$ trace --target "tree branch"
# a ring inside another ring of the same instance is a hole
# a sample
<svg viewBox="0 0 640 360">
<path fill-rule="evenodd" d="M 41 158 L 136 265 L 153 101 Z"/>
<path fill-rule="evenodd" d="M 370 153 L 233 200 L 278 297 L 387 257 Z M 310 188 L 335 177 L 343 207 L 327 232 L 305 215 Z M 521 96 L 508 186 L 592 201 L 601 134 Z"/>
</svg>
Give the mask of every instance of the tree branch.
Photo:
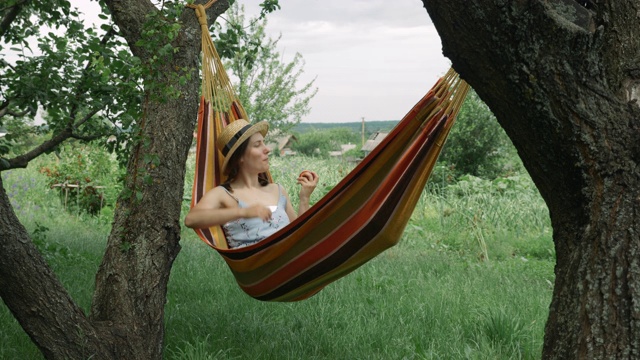
<svg viewBox="0 0 640 360">
<path fill-rule="evenodd" d="M 12 101 L 12 99 L 7 99 L 7 100 L 1 103 L 0 104 L 0 118 L 4 116 L 9 110 L 8 111 L 9 106 Z"/>
<path fill-rule="evenodd" d="M 102 109 L 94 109 L 94 110 L 90 112 L 77 122 L 72 125 L 72 129 L 78 129 L 78 128 L 89 120 Z"/>
<path fill-rule="evenodd" d="M 30 113 L 32 109 L 28 109 L 21 112 L 17 112 L 13 111 L 8 108 L 2 108 L 4 109 L 0 109 L 0 118 L 4 117 L 5 115 L 9 115 L 15 117 L 22 117 Z"/>
<path fill-rule="evenodd" d="M 81 140 L 84 141 L 91 141 L 107 136 L 103 134 L 97 135 L 88 135 L 86 136 L 73 134 L 71 137 L 75 139 Z"/>
<path fill-rule="evenodd" d="M 94 115 L 99 111 L 97 110 L 92 111 L 89 116 L 86 116 L 77 123 L 75 123 L 75 119 L 77 114 L 79 110 L 78 104 L 81 103 L 81 97 L 86 94 L 86 89 L 85 84 L 89 73 L 88 71 L 91 66 L 91 61 L 87 61 L 85 67 L 82 72 L 82 77 L 79 79 L 74 96 L 77 101 L 72 105 L 70 112 L 69 125 L 74 129 L 76 129 L 90 119 Z M 109 40 L 115 36 L 116 32 L 112 25 L 102 38 L 100 42 L 101 46 L 106 46 Z"/>
<path fill-rule="evenodd" d="M 44 142 L 30 151 L 24 154 L 11 159 L 1 159 L 4 161 L 0 161 L 0 172 L 3 171 L 15 168 L 26 168 L 29 162 L 44 153 L 51 151 L 67 139 L 72 138 L 86 141 L 90 141 L 106 136 L 103 134 L 86 136 L 73 133 L 75 128 L 71 126 L 71 120 L 69 126 L 49 140 Z M 95 109 L 83 117 L 83 119 L 78 123 L 82 124 L 88 120 L 102 109 Z"/>
<path fill-rule="evenodd" d="M 42 154 L 52 150 L 61 143 L 67 139 L 73 136 L 71 129 L 67 128 L 53 137 L 53 138 L 43 143 L 29 152 L 11 159 L 4 159 L 0 163 L 0 171 L 3 171 L 15 168 L 26 168 L 29 162 Z"/>
<path fill-rule="evenodd" d="M 4 159 L 0 164 L 0 171 L 16 168 L 25 168 L 30 161 L 43 154 L 52 150 L 66 140 L 70 138 L 86 141 L 94 140 L 105 136 L 104 134 L 90 135 L 81 135 L 73 132 L 88 121 L 103 108 L 96 108 L 85 115 L 78 121 L 76 121 L 76 116 L 80 110 L 78 106 L 78 101 L 72 106 L 66 128 L 61 132 L 49 140 L 44 142 L 39 146 L 24 154 L 11 159 Z M 79 82 L 75 92 L 76 99 L 79 100 L 85 92 L 84 81 L 86 80 L 91 64 L 88 62 L 83 71 L 83 75 Z M 102 38 L 100 44 L 105 45 L 116 33 L 115 29 L 111 27 Z M 21 114 L 9 111 L 9 100 L 2 104 L 0 117 L 8 113 L 16 116 Z M 23 114 L 27 114 L 30 110 L 26 110 Z"/>
<path fill-rule="evenodd" d="M 11 26 L 12 22 L 16 19 L 18 15 L 22 10 L 31 0 L 22 0 L 24 1 L 19 1 L 13 6 L 9 7 L 9 10 L 2 19 L 0 23 L 0 37 L 3 37 L 6 32 Z"/>
</svg>

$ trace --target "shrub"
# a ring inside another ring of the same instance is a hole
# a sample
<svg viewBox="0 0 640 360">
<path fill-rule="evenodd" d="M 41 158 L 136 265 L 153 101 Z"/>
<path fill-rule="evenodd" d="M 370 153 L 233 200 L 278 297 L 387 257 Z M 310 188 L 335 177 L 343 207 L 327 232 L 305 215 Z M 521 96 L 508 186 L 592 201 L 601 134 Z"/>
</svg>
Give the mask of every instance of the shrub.
<svg viewBox="0 0 640 360">
<path fill-rule="evenodd" d="M 491 179 L 520 172 L 523 168 L 513 145 L 486 104 L 477 96 L 475 92 L 471 91 L 462 107 L 449 136 L 440 158 L 441 163 L 449 165 L 457 176 L 467 174 Z"/>
<path fill-rule="evenodd" d="M 56 153 L 57 163 L 42 166 L 39 171 L 49 178 L 48 185 L 53 188 L 58 189 L 61 200 L 67 210 L 72 212 L 81 211 L 94 215 L 98 214 L 104 206 L 113 205 L 121 188 L 120 183 L 119 169 L 116 160 L 103 148 L 94 144 L 67 144 Z"/>
<path fill-rule="evenodd" d="M 359 135 L 347 128 L 334 128 L 327 130 L 318 130 L 297 135 L 298 141 L 293 144 L 292 148 L 300 154 L 308 156 L 315 156 L 328 157 L 328 152 L 339 150 L 342 144 L 359 143 Z"/>
</svg>

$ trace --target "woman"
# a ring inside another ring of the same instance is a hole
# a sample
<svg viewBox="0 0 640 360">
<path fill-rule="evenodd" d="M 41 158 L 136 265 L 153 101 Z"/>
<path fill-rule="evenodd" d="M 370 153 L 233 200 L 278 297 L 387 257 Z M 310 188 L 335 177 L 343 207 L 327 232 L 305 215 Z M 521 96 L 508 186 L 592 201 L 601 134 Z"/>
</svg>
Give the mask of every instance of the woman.
<svg viewBox="0 0 640 360">
<path fill-rule="evenodd" d="M 298 216 L 294 210 L 287 194 L 283 187 L 267 180 L 266 173 L 269 169 L 269 150 L 264 141 L 268 128 L 268 123 L 264 121 L 252 125 L 243 119 L 239 119 L 226 126 L 216 141 L 217 146 L 224 157 L 222 171 L 226 178 L 226 182 L 208 191 L 186 216 L 185 225 L 191 228 L 206 228 L 221 224 L 230 248 L 247 246 L 262 240 L 282 228 Z M 318 182 L 318 175 L 314 172 L 306 170 L 296 180 L 300 186 L 298 214 L 304 213 L 309 207 L 310 196 Z"/>
</svg>

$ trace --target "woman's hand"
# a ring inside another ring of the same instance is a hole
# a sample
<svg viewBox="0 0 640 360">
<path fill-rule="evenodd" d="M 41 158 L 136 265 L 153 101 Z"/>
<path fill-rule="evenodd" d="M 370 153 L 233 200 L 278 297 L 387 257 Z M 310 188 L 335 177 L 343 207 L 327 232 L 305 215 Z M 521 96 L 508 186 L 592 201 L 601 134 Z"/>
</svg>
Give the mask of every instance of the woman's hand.
<svg viewBox="0 0 640 360">
<path fill-rule="evenodd" d="M 312 171 L 308 170 L 303 170 L 297 179 L 297 183 L 301 185 L 300 194 L 300 199 L 301 201 L 309 199 L 311 194 L 317 186 L 319 178 L 318 174 Z"/>
<path fill-rule="evenodd" d="M 254 218 L 256 217 L 261 219 L 266 222 L 271 219 L 272 215 L 272 211 L 268 207 L 261 205 L 256 204 L 246 208 L 244 208 L 244 218 Z"/>
</svg>

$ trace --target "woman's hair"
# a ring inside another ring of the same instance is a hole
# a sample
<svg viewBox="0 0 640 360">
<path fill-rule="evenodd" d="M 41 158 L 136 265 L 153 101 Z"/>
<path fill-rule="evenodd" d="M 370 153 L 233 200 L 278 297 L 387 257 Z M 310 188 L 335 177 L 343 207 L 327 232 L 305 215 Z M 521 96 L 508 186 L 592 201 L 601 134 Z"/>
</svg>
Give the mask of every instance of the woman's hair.
<svg viewBox="0 0 640 360">
<path fill-rule="evenodd" d="M 232 193 L 232 191 L 230 183 L 237 177 L 239 169 L 240 159 L 245 152 L 248 146 L 250 138 L 248 139 L 241 144 L 240 144 L 235 152 L 231 156 L 228 161 L 225 173 L 224 173 L 227 177 L 225 182 L 220 185 Z M 269 180 L 266 173 L 260 173 L 258 176 L 259 183 L 261 186 L 265 186 L 269 184 Z"/>
</svg>

